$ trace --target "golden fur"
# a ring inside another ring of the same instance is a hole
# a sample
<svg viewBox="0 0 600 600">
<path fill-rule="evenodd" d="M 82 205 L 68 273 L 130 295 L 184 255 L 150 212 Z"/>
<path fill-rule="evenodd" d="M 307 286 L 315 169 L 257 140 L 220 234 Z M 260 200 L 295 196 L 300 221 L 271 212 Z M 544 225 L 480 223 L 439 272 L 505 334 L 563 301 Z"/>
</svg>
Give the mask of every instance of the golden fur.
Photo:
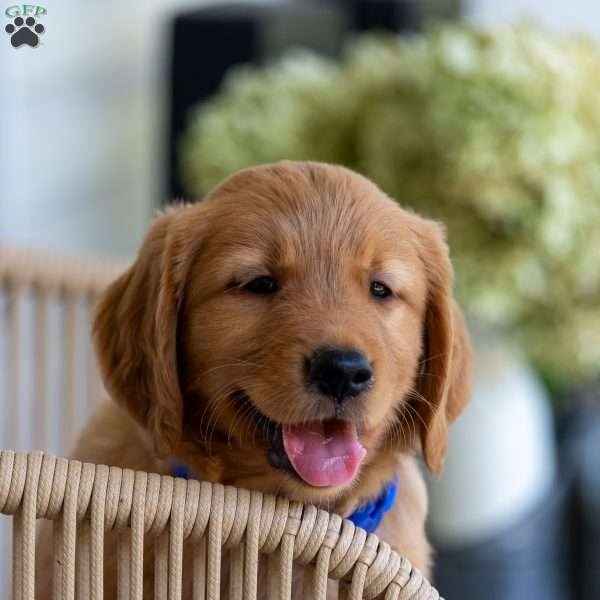
<svg viewBox="0 0 600 600">
<path fill-rule="evenodd" d="M 154 221 L 133 266 L 110 286 L 99 305 L 94 324 L 94 340 L 106 386 L 114 402 L 102 407 L 84 432 L 74 454 L 78 459 L 168 473 L 172 459 L 185 464 L 200 478 L 277 493 L 347 514 L 367 499 L 376 497 L 395 472 L 400 482 L 397 502 L 377 533 L 427 574 L 431 555 L 424 531 L 427 504 L 425 488 L 413 454 L 421 449 L 426 465 L 436 474 L 442 469 L 446 449 L 448 424 L 458 416 L 468 399 L 470 382 L 470 349 L 464 322 L 452 296 L 452 271 L 441 227 L 399 207 L 367 179 L 342 167 L 306 162 L 283 162 L 240 171 L 215 189 L 205 201 L 168 210 Z M 348 402 L 342 416 L 359 424 L 360 441 L 369 452 L 355 480 L 346 486 L 318 488 L 307 485 L 289 472 L 272 468 L 267 460 L 259 411 L 276 424 L 341 416 L 303 382 L 302 359 L 324 345 L 357 348 L 368 356 L 376 371 L 373 388 Z M 281 289 L 273 296 L 263 297 L 245 293 L 241 285 L 265 273 L 276 278 Z M 394 294 L 383 302 L 369 294 L 369 283 L 374 279 L 384 282 Z M 242 388 L 251 403 L 237 404 L 233 395 Z"/>
</svg>

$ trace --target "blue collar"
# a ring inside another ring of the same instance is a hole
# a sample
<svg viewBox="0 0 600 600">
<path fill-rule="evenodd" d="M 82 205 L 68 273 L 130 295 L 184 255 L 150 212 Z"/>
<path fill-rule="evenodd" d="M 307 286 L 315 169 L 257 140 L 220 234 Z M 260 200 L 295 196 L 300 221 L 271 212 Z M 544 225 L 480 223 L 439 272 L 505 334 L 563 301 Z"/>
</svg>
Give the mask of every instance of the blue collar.
<svg viewBox="0 0 600 600">
<path fill-rule="evenodd" d="M 356 509 L 352 514 L 347 517 L 355 526 L 360 527 L 368 533 L 373 533 L 380 524 L 384 514 L 390 510 L 393 506 L 397 495 L 398 479 L 394 476 L 394 480 L 386 485 L 379 496 L 375 499 L 367 502 Z M 190 473 L 186 466 L 179 464 L 174 464 L 172 468 L 172 476 L 186 479 L 190 479 Z"/>
<path fill-rule="evenodd" d="M 173 477 L 181 478 L 186 480 L 190 479 L 189 469 L 184 465 L 176 463 L 172 464 L 172 465 L 172 471 L 171 473 Z"/>
<path fill-rule="evenodd" d="M 397 495 L 398 479 L 394 476 L 394 480 L 386 485 L 376 499 L 367 502 L 356 509 L 348 518 L 355 525 L 364 529 L 368 533 L 373 533 L 380 524 L 384 514 L 390 510 L 393 506 Z"/>
</svg>

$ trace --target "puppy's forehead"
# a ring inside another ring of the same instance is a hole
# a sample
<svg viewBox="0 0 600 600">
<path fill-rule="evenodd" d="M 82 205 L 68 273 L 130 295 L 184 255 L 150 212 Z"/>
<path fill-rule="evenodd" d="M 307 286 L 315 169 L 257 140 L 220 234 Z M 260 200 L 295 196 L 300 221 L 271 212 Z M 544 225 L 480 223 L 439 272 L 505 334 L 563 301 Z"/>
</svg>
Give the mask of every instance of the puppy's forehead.
<svg viewBox="0 0 600 600">
<path fill-rule="evenodd" d="M 312 258 L 353 257 L 369 262 L 414 257 L 413 237 L 409 224 L 409 215 L 367 180 L 344 169 L 330 167 L 331 171 L 320 167 L 316 172 L 285 172 L 276 177 L 269 173 L 231 181 L 221 190 L 217 190 L 210 199 L 214 209 L 219 246 L 228 246 L 231 251 L 239 251 L 250 257 L 268 257 L 270 261 L 289 263 Z"/>
</svg>

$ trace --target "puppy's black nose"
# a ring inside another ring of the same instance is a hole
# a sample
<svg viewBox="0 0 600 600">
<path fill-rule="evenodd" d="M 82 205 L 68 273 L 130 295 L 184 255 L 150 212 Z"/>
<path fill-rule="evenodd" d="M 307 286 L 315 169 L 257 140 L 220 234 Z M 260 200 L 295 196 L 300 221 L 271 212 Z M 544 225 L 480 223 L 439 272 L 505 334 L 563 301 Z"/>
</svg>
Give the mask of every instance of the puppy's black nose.
<svg viewBox="0 0 600 600">
<path fill-rule="evenodd" d="M 373 372 L 366 356 L 359 351 L 325 348 L 317 351 L 309 365 L 309 373 L 310 381 L 318 386 L 323 393 L 341 402 L 346 398 L 356 396 L 368 387 L 372 380 Z"/>
</svg>

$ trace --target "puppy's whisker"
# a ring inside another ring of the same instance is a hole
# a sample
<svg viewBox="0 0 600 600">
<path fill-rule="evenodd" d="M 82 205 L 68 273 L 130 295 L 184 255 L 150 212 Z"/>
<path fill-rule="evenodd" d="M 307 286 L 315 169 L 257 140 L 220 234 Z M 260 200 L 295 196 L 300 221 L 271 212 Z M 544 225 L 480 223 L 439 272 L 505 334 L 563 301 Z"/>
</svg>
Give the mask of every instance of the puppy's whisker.
<svg viewBox="0 0 600 600">
<path fill-rule="evenodd" d="M 209 423 L 207 426 L 207 430 L 209 441 L 209 446 L 211 452 L 212 450 L 212 442 L 217 425 L 223 412 L 227 406 L 226 402 L 229 397 L 243 386 L 243 384 L 252 380 L 252 376 L 246 376 L 225 384 L 217 391 L 216 398 L 212 403 L 214 408 L 213 412 L 209 419 Z M 231 437 L 231 432 L 229 427 L 228 432 L 228 446 L 231 447 L 230 443 Z M 234 418 L 235 421 L 239 409 L 237 409 Z"/>
<path fill-rule="evenodd" d="M 204 404 L 204 408 L 200 417 L 199 422 L 199 426 L 200 434 L 205 445 L 207 445 L 208 441 L 207 435 L 208 431 L 208 427 L 210 426 L 210 422 L 212 417 L 211 406 L 214 403 L 217 403 L 218 399 L 216 397 L 213 403 L 206 402 Z M 204 420 L 207 415 L 208 419 L 207 424 L 204 428 Z M 209 450 L 208 452 L 209 456 L 211 454 Z"/>
<path fill-rule="evenodd" d="M 434 404 L 426 398 L 417 390 L 411 387 L 407 392 L 407 396 L 413 399 L 423 403 L 432 409 L 436 409 L 435 408 Z"/>
<path fill-rule="evenodd" d="M 384 448 L 384 452 L 388 450 L 388 448 L 393 451 L 394 444 L 396 437 L 400 438 L 402 444 L 404 444 L 404 432 L 398 421 L 402 416 L 397 410 L 396 412 L 397 418 L 389 420 L 384 430 L 383 442 Z"/>
<path fill-rule="evenodd" d="M 204 439 L 207 446 L 208 453 L 212 455 L 212 440 L 215 428 L 223 411 L 227 407 L 226 402 L 227 398 L 236 390 L 236 382 L 227 382 L 215 391 L 214 396 L 211 402 L 206 402 L 200 422 L 201 431 L 205 431 Z M 203 427 L 204 421 L 204 416 L 208 413 L 208 419 L 205 427 Z"/>
<path fill-rule="evenodd" d="M 393 448 L 393 444 L 395 436 L 396 426 L 396 422 L 392 421 L 384 428 L 383 443 L 384 452 L 388 452 L 388 446 L 390 450 Z"/>
<path fill-rule="evenodd" d="M 266 437 L 268 427 L 269 425 L 269 420 L 261 414 L 260 417 L 255 425 L 255 431 L 253 437 L 253 443 L 254 441 L 254 435 L 256 434 L 256 430 L 262 430 L 262 435 Z"/>
<path fill-rule="evenodd" d="M 259 414 L 257 414 L 255 419 L 253 420 L 251 442 L 254 446 L 257 431 L 260 425 L 262 420 L 264 420 L 264 416 Z"/>
<path fill-rule="evenodd" d="M 263 415 L 260 413 L 252 403 L 252 401 L 247 401 L 249 402 L 244 403 L 245 410 L 244 417 L 255 417 L 245 419 L 246 422 L 243 430 L 240 430 L 240 439 L 245 439 L 249 431 L 249 428 L 253 425 L 255 429 L 258 420 L 264 419 Z M 254 436 L 253 434 L 251 441 L 252 444 L 254 444 Z"/>
<path fill-rule="evenodd" d="M 410 431 L 414 433 L 416 430 L 414 419 L 410 411 L 407 407 L 409 406 L 408 403 L 404 403 L 396 408 L 396 413 L 401 424 L 405 426 L 406 431 Z"/>
<path fill-rule="evenodd" d="M 213 406 L 207 407 L 208 417 L 205 429 L 203 429 L 204 433 L 204 438 L 208 454 L 212 456 L 212 445 L 215 426 L 225 408 L 223 405 L 226 394 L 216 397 L 211 404 Z"/>
<path fill-rule="evenodd" d="M 228 429 L 227 443 L 229 448 L 231 448 L 231 440 L 235 431 L 237 425 L 242 423 L 246 418 L 251 416 L 254 411 L 253 407 L 246 403 L 239 406 L 236 410 L 234 417 L 230 426 Z M 240 432 L 240 440 L 243 444 L 243 432 Z"/>
<path fill-rule="evenodd" d="M 252 434 L 252 443 L 254 443 L 257 431 L 260 426 L 264 435 L 268 440 L 270 435 L 271 420 L 267 418 L 263 415 L 256 411 L 257 418 L 255 419 Z M 285 395 L 283 390 L 277 390 L 275 394 L 269 397 L 269 403 L 274 404 L 285 405 Z"/>
<path fill-rule="evenodd" d="M 404 412 L 403 415 L 408 428 L 413 431 L 416 430 L 416 426 L 414 418 L 411 412 Z"/>
<path fill-rule="evenodd" d="M 396 420 L 394 423 L 394 429 L 398 431 L 401 442 L 404 446 L 408 446 L 409 442 L 408 436 L 408 432 L 410 431 L 409 425 L 406 418 L 402 411 L 397 413 L 400 420 Z"/>
<path fill-rule="evenodd" d="M 426 372 L 422 372 L 421 374 L 420 372 L 420 377 L 429 377 L 444 381 L 445 378 L 446 377 L 441 374 L 438 374 Z"/>
<path fill-rule="evenodd" d="M 424 365 L 429 362 L 446 356 L 450 353 L 444 352 L 443 353 L 439 353 L 435 355 L 429 356 L 425 358 L 423 358 L 418 361 L 418 365 L 420 366 Z"/>
<path fill-rule="evenodd" d="M 430 429 L 430 424 L 429 424 L 425 421 L 421 415 L 410 403 L 406 403 L 404 406 L 409 410 L 409 414 L 413 415 L 418 418 L 418 419 L 422 424 L 426 432 L 429 433 Z"/>
</svg>

